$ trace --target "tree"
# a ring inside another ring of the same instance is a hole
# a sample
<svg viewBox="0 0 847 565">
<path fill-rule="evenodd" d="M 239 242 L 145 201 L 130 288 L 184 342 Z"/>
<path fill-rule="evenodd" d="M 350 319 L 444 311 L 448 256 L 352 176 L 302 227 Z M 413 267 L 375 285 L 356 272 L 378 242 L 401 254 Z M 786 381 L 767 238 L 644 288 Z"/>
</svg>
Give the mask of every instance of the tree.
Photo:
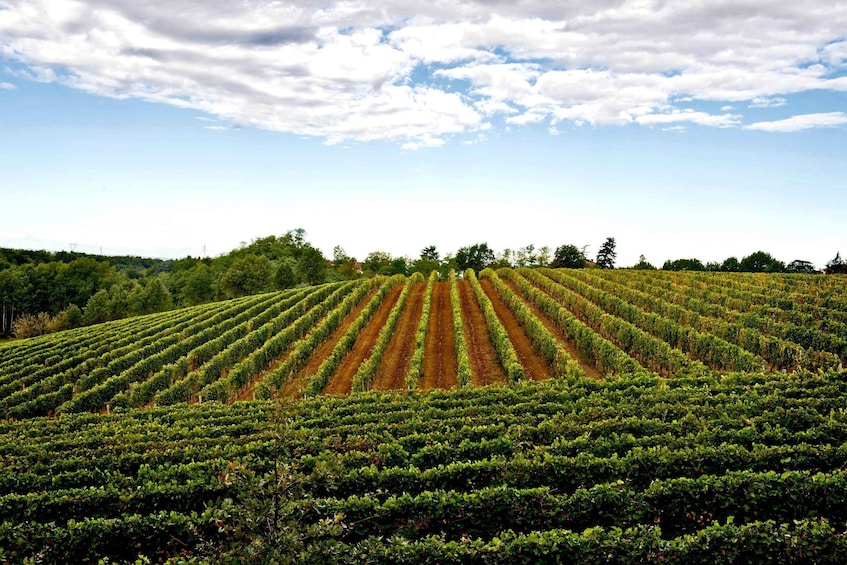
<svg viewBox="0 0 847 565">
<path fill-rule="evenodd" d="M 288 289 L 297 285 L 297 278 L 294 267 L 298 264 L 290 260 L 283 259 L 278 265 L 274 275 L 274 283 L 277 289 L 282 290 Z"/>
<path fill-rule="evenodd" d="M 435 245 L 430 246 L 426 247 L 420 252 L 421 259 L 436 262 L 439 260 L 439 253 Z"/>
<path fill-rule="evenodd" d="M 187 306 L 196 305 L 208 302 L 214 299 L 216 292 L 217 277 L 209 266 L 201 262 L 185 274 L 184 279 L 184 284 L 182 290 L 183 300 Z"/>
<path fill-rule="evenodd" d="M 700 260 L 695 258 L 685 259 L 669 260 L 664 263 L 661 270 L 678 271 L 706 271 L 706 268 Z"/>
<path fill-rule="evenodd" d="M 847 263 L 840 256 L 840 252 L 837 252 L 836 257 L 827 263 L 825 270 L 825 274 L 843 274 L 847 273 Z"/>
<path fill-rule="evenodd" d="M 409 275 L 408 265 L 409 267 L 409 262 L 407 258 L 403 257 L 393 258 L 390 264 L 390 275 L 400 274 L 405 275 Z"/>
<path fill-rule="evenodd" d="M 639 255 L 639 262 L 631 268 L 637 270 L 656 270 L 656 267 L 647 261 L 645 255 Z"/>
<path fill-rule="evenodd" d="M 109 320 L 111 305 L 109 294 L 104 288 L 93 294 L 88 301 L 84 309 L 83 318 L 85 325 L 101 323 Z"/>
<path fill-rule="evenodd" d="M 409 267 L 409 272 L 420 272 L 426 276 L 433 271 L 437 271 L 440 270 L 441 265 L 439 252 L 437 251 L 436 246 L 432 245 L 421 250 L 419 259 L 411 263 Z"/>
<path fill-rule="evenodd" d="M 791 273 L 813 274 L 817 272 L 812 263 L 808 261 L 802 260 L 797 259 L 790 262 L 786 267 L 786 272 Z"/>
<path fill-rule="evenodd" d="M 551 260 L 551 251 L 550 247 L 545 245 L 541 247 L 538 251 L 536 258 L 536 262 L 537 266 L 542 267 L 549 267 Z"/>
<path fill-rule="evenodd" d="M 84 323 L 84 319 L 82 310 L 74 304 L 70 304 L 66 311 L 67 313 L 67 322 L 69 328 L 74 328 L 81 327 Z"/>
<path fill-rule="evenodd" d="M 724 272 L 740 272 L 740 263 L 736 257 L 732 256 L 722 262 L 720 270 Z"/>
<path fill-rule="evenodd" d="M 597 266 L 603 269 L 614 269 L 614 265 L 616 258 L 616 243 L 614 238 L 610 237 L 609 236 L 601 246 L 596 259 Z"/>
<path fill-rule="evenodd" d="M 166 311 L 172 308 L 172 301 L 170 296 L 162 281 L 158 276 L 147 281 L 144 288 L 143 299 L 143 313 L 153 313 Z"/>
<path fill-rule="evenodd" d="M 303 281 L 309 284 L 314 285 L 323 283 L 326 279 L 327 265 L 327 261 L 320 250 L 305 243 L 298 261 L 298 274 Z"/>
<path fill-rule="evenodd" d="M 455 259 L 457 270 L 463 272 L 469 268 L 479 272 L 490 264 L 494 262 L 495 258 L 494 252 L 489 247 L 486 242 L 475 244 L 471 246 L 461 248 L 457 251 Z"/>
<path fill-rule="evenodd" d="M 551 267 L 556 268 L 584 268 L 586 261 L 585 250 L 579 248 L 574 245 L 567 244 L 556 248 Z"/>
<path fill-rule="evenodd" d="M 388 274 L 390 271 L 390 266 L 392 259 L 389 253 L 382 251 L 372 251 L 365 259 L 362 265 L 364 271 L 370 275 L 383 274 Z"/>
<path fill-rule="evenodd" d="M 761 251 L 757 251 L 748 256 L 743 257 L 739 264 L 739 270 L 742 272 L 781 272 L 785 270 L 784 264 L 776 259 L 768 253 Z"/>
<path fill-rule="evenodd" d="M 220 280 L 222 290 L 230 297 L 239 297 L 257 293 L 268 289 L 273 265 L 267 257 L 248 254 L 243 257 L 235 260 Z"/>
</svg>

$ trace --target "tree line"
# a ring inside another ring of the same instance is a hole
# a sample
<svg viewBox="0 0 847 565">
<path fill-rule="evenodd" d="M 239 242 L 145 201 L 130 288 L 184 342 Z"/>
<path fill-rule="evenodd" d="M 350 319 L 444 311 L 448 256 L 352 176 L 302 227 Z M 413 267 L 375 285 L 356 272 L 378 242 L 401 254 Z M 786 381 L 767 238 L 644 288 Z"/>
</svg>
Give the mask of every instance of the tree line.
<svg viewBox="0 0 847 565">
<path fill-rule="evenodd" d="M 330 259 L 308 242 L 304 229 L 295 229 L 278 236 L 260 238 L 217 257 L 166 260 L 128 256 L 103 256 L 71 252 L 32 251 L 0 248 L 0 336 L 26 337 L 138 315 L 275 290 L 371 276 L 439 272 L 445 281 L 452 269 L 458 272 L 506 267 L 596 268 L 607 269 L 616 268 L 616 240 L 611 236 L 602 243 L 595 257 L 588 257 L 588 246 L 565 244 L 554 248 L 530 244 L 516 249 L 507 248 L 497 253 L 485 241 L 462 247 L 454 253 L 442 255 L 435 245 L 424 247 L 417 258 L 394 256 L 384 251 L 372 251 L 361 261 L 347 254 L 341 246 L 336 246 Z M 809 261 L 797 260 L 785 264 L 762 250 L 740 259 L 731 257 L 720 263 L 686 259 L 668 260 L 662 266 L 663 270 L 818 273 Z M 827 273 L 846 273 L 847 263 L 838 254 L 823 270 Z M 656 269 L 643 255 L 633 269 Z"/>
</svg>

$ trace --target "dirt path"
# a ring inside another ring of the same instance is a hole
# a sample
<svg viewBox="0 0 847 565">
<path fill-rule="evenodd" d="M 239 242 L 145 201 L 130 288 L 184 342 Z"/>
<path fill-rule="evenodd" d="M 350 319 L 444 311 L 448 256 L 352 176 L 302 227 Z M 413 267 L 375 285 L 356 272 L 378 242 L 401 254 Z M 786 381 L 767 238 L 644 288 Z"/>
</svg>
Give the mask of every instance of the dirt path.
<svg viewBox="0 0 847 565">
<path fill-rule="evenodd" d="M 503 282 L 509 286 L 512 290 L 522 298 L 524 302 L 549 331 L 558 338 L 558 340 L 573 359 L 579 363 L 584 372 L 587 377 L 595 379 L 602 379 L 603 375 L 594 365 L 587 362 L 581 357 L 577 348 L 564 335 L 549 318 L 534 304 L 530 301 L 521 293 L 513 282 L 503 279 Z"/>
<path fill-rule="evenodd" d="M 321 345 L 310 357 L 304 368 L 297 373 L 294 377 L 284 384 L 279 395 L 284 398 L 301 398 L 303 392 L 308 385 L 311 376 L 315 374 L 323 361 L 327 358 L 335 346 L 377 291 L 373 288 L 353 309 L 345 318 L 337 329 Z"/>
<path fill-rule="evenodd" d="M 450 282 L 439 282 L 434 285 L 430 313 L 430 317 L 424 354 L 423 375 L 419 384 L 420 390 L 429 390 L 435 388 L 449 389 L 457 386 L 457 363 L 454 339 L 452 308 L 450 297 Z"/>
<path fill-rule="evenodd" d="M 348 352 L 337 371 L 332 377 L 324 390 L 323 394 L 349 394 L 352 389 L 352 381 L 361 363 L 366 360 L 375 342 L 380 330 L 385 323 L 392 308 L 402 291 L 403 285 L 397 285 L 385 296 L 376 312 L 357 338 L 352 350 Z"/>
<path fill-rule="evenodd" d="M 543 357 L 536 352 L 532 343 L 517 319 L 497 292 L 492 282 L 486 279 L 480 281 L 483 289 L 491 301 L 495 311 L 507 332 L 525 372 L 527 379 L 532 380 L 541 380 L 553 378 L 553 374 Z"/>
<path fill-rule="evenodd" d="M 383 390 L 404 389 L 406 385 L 406 377 L 415 346 L 415 337 L 422 310 L 427 283 L 418 283 L 412 286 L 394 332 L 390 340 L 374 379 L 371 389 L 376 390 Z"/>
<path fill-rule="evenodd" d="M 461 301 L 463 322 L 468 352 L 471 364 L 472 382 L 473 386 L 482 386 L 494 383 L 504 383 L 508 381 L 505 372 L 498 362 L 496 353 L 490 341 L 483 313 L 475 297 L 468 281 L 457 281 Z"/>
</svg>

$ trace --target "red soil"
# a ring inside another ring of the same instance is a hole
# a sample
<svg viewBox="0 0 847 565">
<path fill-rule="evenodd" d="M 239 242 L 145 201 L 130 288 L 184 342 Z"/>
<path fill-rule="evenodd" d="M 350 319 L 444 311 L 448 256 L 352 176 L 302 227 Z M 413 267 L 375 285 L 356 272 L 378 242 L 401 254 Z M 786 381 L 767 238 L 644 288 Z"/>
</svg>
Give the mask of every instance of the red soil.
<svg viewBox="0 0 847 565">
<path fill-rule="evenodd" d="M 407 375 L 412 355 L 414 354 L 416 330 L 422 313 L 424 299 L 427 283 L 419 283 L 412 286 L 394 332 L 382 359 L 371 387 L 374 390 L 388 390 L 405 388 Z"/>
<path fill-rule="evenodd" d="M 473 386 L 482 386 L 494 383 L 507 383 L 507 376 L 497 359 L 496 351 L 490 341 L 483 313 L 474 296 L 469 281 L 457 281 L 461 301 L 464 331 L 471 365 L 472 381 Z"/>
<path fill-rule="evenodd" d="M 392 308 L 402 291 L 403 285 L 397 285 L 385 296 L 376 312 L 371 319 L 365 326 L 354 344 L 353 348 L 345 357 L 337 371 L 332 377 L 324 390 L 324 394 L 349 394 L 352 389 L 352 381 L 361 363 L 367 359 L 378 336 L 380 330 L 385 323 Z"/>
<path fill-rule="evenodd" d="M 305 367 L 301 370 L 283 386 L 280 397 L 287 398 L 300 398 L 310 379 L 317 371 L 321 364 L 329 355 L 337 343 L 347 331 L 349 327 L 368 303 L 376 292 L 375 288 L 363 298 L 344 319 L 336 330 L 321 345 L 310 357 Z"/>
<path fill-rule="evenodd" d="M 492 282 L 486 279 L 480 281 L 482 288 L 491 301 L 497 315 L 505 328 L 520 361 L 523 366 L 526 377 L 530 380 L 542 380 L 552 378 L 553 374 L 543 357 L 536 352 L 532 343 L 517 319 L 497 292 Z"/>
<path fill-rule="evenodd" d="M 574 360 L 578 362 L 587 377 L 597 379 L 602 379 L 603 375 L 595 366 L 585 361 L 580 355 L 578 350 L 572 342 L 568 340 L 555 324 L 550 320 L 548 316 L 522 294 L 514 284 L 510 281 L 503 279 L 503 282 L 522 298 L 524 302 L 536 316 L 552 334 L 556 336 L 559 342 Z"/>
<path fill-rule="evenodd" d="M 449 389 L 457 386 L 457 361 L 454 340 L 452 309 L 450 297 L 450 282 L 439 282 L 434 285 L 430 312 L 430 316 L 424 353 L 422 376 L 418 386 L 422 390 L 437 388 Z"/>
</svg>

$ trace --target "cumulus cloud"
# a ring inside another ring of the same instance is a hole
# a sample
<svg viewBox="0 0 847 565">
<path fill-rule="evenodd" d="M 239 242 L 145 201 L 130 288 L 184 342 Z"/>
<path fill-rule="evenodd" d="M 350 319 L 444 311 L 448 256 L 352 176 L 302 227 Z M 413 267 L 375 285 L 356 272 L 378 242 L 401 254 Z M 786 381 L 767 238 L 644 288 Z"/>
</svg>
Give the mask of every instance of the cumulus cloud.
<svg viewBox="0 0 847 565">
<path fill-rule="evenodd" d="M 847 59 L 847 4 L 820 0 L 788 5 L 767 0 L 680 2 L 621 0 L 578 2 L 459 0 L 452 2 L 333 0 L 305 0 L 297 3 L 176 0 L 3 0 L 0 16 L 0 57 L 21 65 L 14 75 L 22 79 L 59 83 L 99 95 L 147 100 L 201 111 L 225 122 L 324 138 L 328 142 L 391 140 L 408 149 L 437 146 L 458 135 L 462 140 L 495 124 L 523 125 L 544 122 L 551 133 L 561 121 L 598 126 L 692 124 L 709 127 L 737 126 L 742 116 L 728 113 L 731 107 L 769 108 L 787 103 L 787 96 L 814 90 L 847 91 L 847 77 L 841 76 Z M 724 114 L 712 115 L 700 105 L 705 102 L 722 104 Z"/>
<path fill-rule="evenodd" d="M 799 115 L 793 116 L 789 118 L 775 121 L 753 123 L 745 127 L 745 129 L 772 132 L 793 132 L 822 127 L 832 127 L 847 124 L 847 114 L 843 112 L 832 112 L 828 113 L 819 113 Z"/>
</svg>

